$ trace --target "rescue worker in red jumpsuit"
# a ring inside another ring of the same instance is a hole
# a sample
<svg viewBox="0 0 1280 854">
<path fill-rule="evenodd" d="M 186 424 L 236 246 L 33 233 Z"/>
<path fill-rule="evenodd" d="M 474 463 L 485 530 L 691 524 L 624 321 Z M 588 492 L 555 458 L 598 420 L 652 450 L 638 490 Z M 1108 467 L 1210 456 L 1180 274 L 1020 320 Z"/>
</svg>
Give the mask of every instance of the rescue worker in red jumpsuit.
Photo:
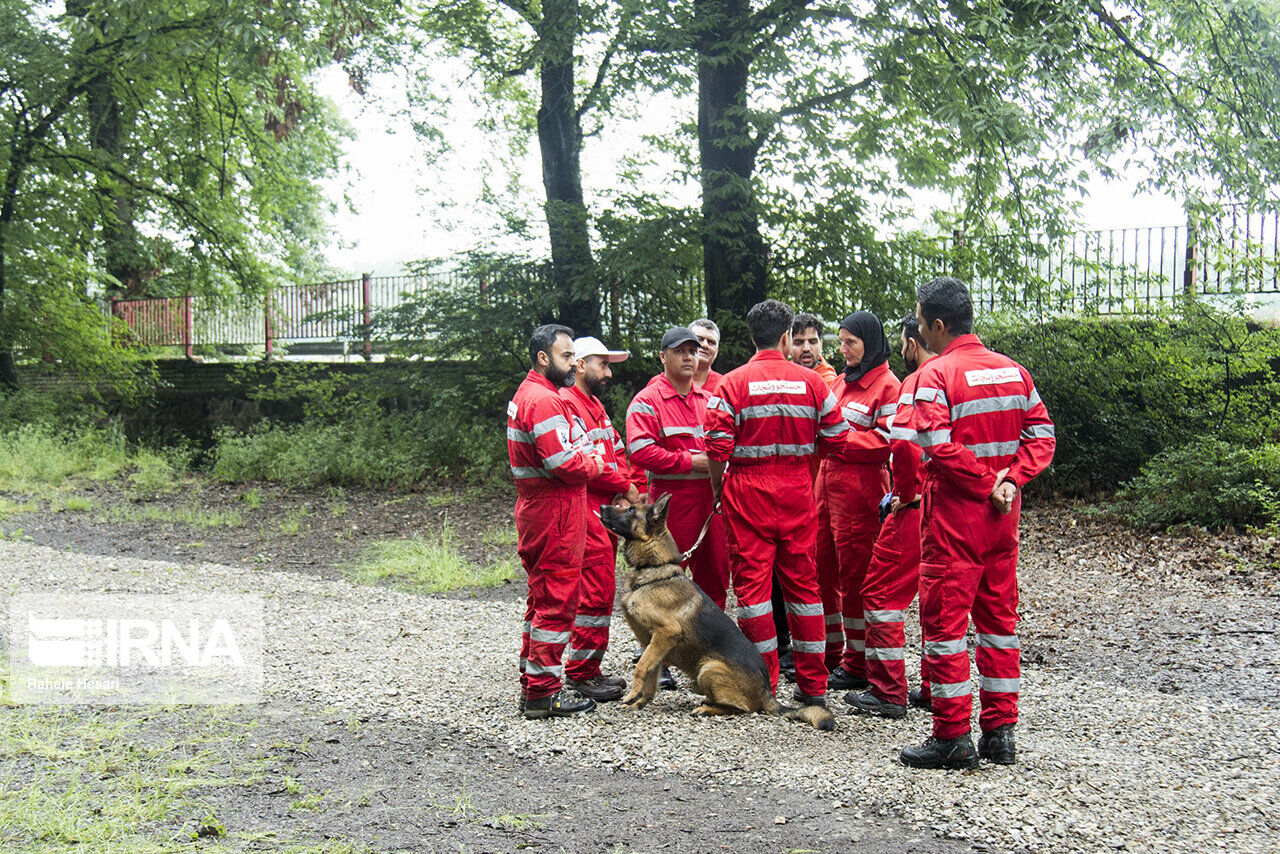
<svg viewBox="0 0 1280 854">
<path fill-rule="evenodd" d="M 577 604 L 586 537 L 585 483 L 603 472 L 603 462 L 573 422 L 571 410 L 559 391 L 573 382 L 574 365 L 571 329 L 550 323 L 536 328 L 528 344 L 532 367 L 508 406 L 507 440 L 511 469 L 518 491 L 515 512 L 519 556 L 529 580 L 520 662 L 521 710 L 527 719 L 567 716 L 594 710 L 595 702 L 572 690 L 562 690 L 562 653 L 570 638 Z"/>
<path fill-rule="evenodd" d="M 901 353 L 910 374 L 902 383 L 897 413 L 890 420 L 892 494 L 889 512 L 876 541 L 862 590 L 866 630 L 866 668 L 869 690 L 849 692 L 843 700 L 855 710 L 891 718 L 905 717 L 908 703 L 928 708 L 927 672 L 922 661 L 922 688 L 908 692 L 904 663 L 905 613 L 917 595 L 919 584 L 921 494 L 919 476 L 922 449 L 910 441 L 911 433 L 896 424 L 913 399 L 920 367 L 935 356 L 923 343 L 915 316 L 903 318 L 901 333 Z"/>
<path fill-rule="evenodd" d="M 796 315 L 793 325 L 793 338 L 789 358 L 795 363 L 813 370 L 818 373 L 825 383 L 834 390 L 836 382 L 840 375 L 825 359 L 823 352 L 823 340 L 824 326 L 822 320 L 812 313 L 801 313 Z"/>
<path fill-rule="evenodd" d="M 794 315 L 788 305 L 768 299 L 753 307 L 746 318 L 757 353 L 743 366 L 726 374 L 708 408 L 706 448 L 711 461 L 712 486 L 723 502 L 740 627 L 764 657 L 776 693 L 779 669 L 770 593 L 775 567 L 783 587 L 796 671 L 796 699 L 805 704 L 825 706 L 828 673 L 824 661 L 825 639 L 823 604 L 813 555 L 817 530 L 817 516 L 808 459 L 816 452 L 839 453 L 849 429 L 830 390 L 814 372 L 787 361 Z"/>
<path fill-rule="evenodd" d="M 688 561 L 692 579 L 720 609 L 725 607 L 729 576 L 729 561 L 722 517 L 712 513 L 714 503 L 709 477 L 703 423 L 710 395 L 692 384 L 701 344 L 688 327 L 676 327 L 667 331 L 660 341 L 660 358 L 665 371 L 635 396 L 628 408 L 626 424 L 627 449 L 632 461 L 648 473 L 650 502 L 671 494 L 666 524 L 679 550 L 691 549 L 708 517 L 711 521 L 705 539 Z"/>
<path fill-rule="evenodd" d="M 901 385 L 887 364 L 890 353 L 882 322 L 871 312 L 858 311 L 845 318 L 838 331 L 845 364 L 844 375 L 834 389 L 844 417 L 852 429 L 842 449 L 823 460 L 817 480 L 819 527 L 817 563 L 826 617 L 833 625 L 838 614 L 843 628 L 843 650 L 834 630 L 827 644 L 827 662 L 833 664 L 828 685 L 833 690 L 860 690 L 868 687 L 864 654 L 865 628 L 862 587 L 880 525 L 879 502 L 888 490 L 889 433 L 888 421 L 896 409 Z"/>
<path fill-rule="evenodd" d="M 598 513 L 600 505 L 609 504 L 624 508 L 639 500 L 638 493 L 627 477 L 623 443 L 599 398 L 612 375 L 610 364 L 628 359 L 628 352 L 610 350 L 595 337 L 582 337 L 572 342 L 576 363 L 575 384 L 561 392 L 571 407 L 575 422 L 605 462 L 600 475 L 588 481 L 586 487 L 586 542 L 578 601 L 565 670 L 567 686 L 598 702 L 621 699 L 626 682 L 622 677 L 603 675 L 600 663 L 607 652 L 616 587 L 615 564 L 618 538 L 602 526 Z"/>
<path fill-rule="evenodd" d="M 715 371 L 712 366 L 718 354 L 720 335 L 718 326 L 708 318 L 700 318 L 690 323 L 687 327 L 697 339 L 699 346 L 693 380 L 693 387 L 703 391 L 708 397 L 713 394 L 723 375 Z M 643 467 L 629 460 L 630 479 L 640 493 L 641 500 L 646 503 L 656 500 L 656 496 L 649 496 L 648 475 Z M 649 380 L 649 386 L 658 381 L 662 374 L 658 374 Z"/>
<path fill-rule="evenodd" d="M 929 350 L 941 354 L 920 370 L 912 403 L 901 422 L 925 453 L 920 595 L 922 626 L 933 713 L 933 734 L 922 745 L 905 748 L 900 755 L 902 763 L 919 768 L 963 768 L 976 766 L 979 756 L 999 764 L 1014 764 L 1020 669 L 1019 641 L 1016 633 L 1018 594 L 1016 571 L 1021 487 L 1050 465 L 1055 447 L 1054 426 L 1027 370 L 1006 357 L 988 350 L 972 332 L 973 306 L 965 284 L 945 276 L 917 288 L 917 318 Z M 976 753 L 970 736 L 972 692 L 966 634 L 971 614 L 977 638 L 981 736 Z"/>
</svg>

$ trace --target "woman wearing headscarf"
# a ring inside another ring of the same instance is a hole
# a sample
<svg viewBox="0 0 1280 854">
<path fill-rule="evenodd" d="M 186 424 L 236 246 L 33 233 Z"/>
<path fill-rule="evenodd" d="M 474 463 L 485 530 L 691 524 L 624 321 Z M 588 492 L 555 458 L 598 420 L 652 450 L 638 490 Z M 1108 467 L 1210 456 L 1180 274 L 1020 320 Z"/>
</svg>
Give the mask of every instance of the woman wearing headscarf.
<svg viewBox="0 0 1280 854">
<path fill-rule="evenodd" d="M 861 590 L 880 525 L 879 504 L 888 487 L 887 463 L 890 457 L 888 422 L 896 408 L 901 383 L 888 366 L 889 346 L 881 321 L 871 312 L 858 311 L 845 318 L 838 329 L 845 366 L 843 378 L 838 377 L 833 390 L 851 429 L 841 454 L 823 459 L 818 476 L 819 531 L 817 561 L 827 627 L 826 659 L 831 672 L 828 685 L 831 690 L 866 689 L 865 628 Z"/>
</svg>

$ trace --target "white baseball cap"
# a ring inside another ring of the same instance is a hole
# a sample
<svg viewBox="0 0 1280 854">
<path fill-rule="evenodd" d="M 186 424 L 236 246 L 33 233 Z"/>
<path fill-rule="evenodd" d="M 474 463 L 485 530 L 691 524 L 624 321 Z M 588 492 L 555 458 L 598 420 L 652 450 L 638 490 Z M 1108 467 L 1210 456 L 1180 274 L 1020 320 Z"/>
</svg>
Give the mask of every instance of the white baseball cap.
<svg viewBox="0 0 1280 854">
<path fill-rule="evenodd" d="M 596 337 L 586 336 L 574 340 L 572 346 L 575 359 L 581 359 L 590 356 L 603 356 L 609 362 L 620 362 L 629 358 L 629 352 L 609 349 Z"/>
</svg>

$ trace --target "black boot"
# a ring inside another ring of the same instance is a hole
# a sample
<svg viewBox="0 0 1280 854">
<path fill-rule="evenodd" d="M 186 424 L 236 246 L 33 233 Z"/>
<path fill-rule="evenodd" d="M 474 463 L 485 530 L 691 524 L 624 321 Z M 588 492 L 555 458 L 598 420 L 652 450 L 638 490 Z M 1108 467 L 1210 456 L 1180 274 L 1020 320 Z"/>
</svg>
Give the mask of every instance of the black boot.
<svg viewBox="0 0 1280 854">
<path fill-rule="evenodd" d="M 667 666 L 663 665 L 658 682 L 658 686 L 659 690 L 676 690 L 678 686 L 676 679 Z"/>
<path fill-rule="evenodd" d="M 621 699 L 624 693 L 624 687 L 610 682 L 602 674 L 587 680 L 581 681 L 566 679 L 566 687 L 575 691 L 584 696 L 597 702 L 607 702 Z"/>
<path fill-rule="evenodd" d="M 837 666 L 830 674 L 828 680 L 828 690 L 850 690 L 859 691 L 869 688 L 870 682 L 864 677 L 855 676 L 841 666 Z"/>
<path fill-rule="evenodd" d="M 554 717 L 564 717 L 593 711 L 596 707 L 596 703 L 574 691 L 564 690 L 550 696 L 531 700 L 525 700 L 523 712 L 525 718 L 532 720 Z"/>
<path fill-rule="evenodd" d="M 900 760 L 903 764 L 914 768 L 971 769 L 978 765 L 979 759 L 969 733 L 951 739 L 943 740 L 931 736 L 919 747 L 907 747 L 900 752 Z"/>
<path fill-rule="evenodd" d="M 1016 748 L 1014 730 L 1015 724 L 1005 724 L 994 729 L 983 733 L 978 742 L 978 751 L 979 755 L 995 764 L 1004 765 L 1011 765 L 1016 763 Z"/>
<path fill-rule="evenodd" d="M 910 689 L 908 697 L 910 706 L 932 712 L 932 706 L 931 699 L 924 695 L 922 689 Z"/>
<path fill-rule="evenodd" d="M 906 717 L 906 706 L 884 702 L 869 690 L 860 692 L 850 691 L 844 697 L 844 702 L 852 707 L 850 712 L 862 712 L 889 718 L 898 719 Z"/>
</svg>

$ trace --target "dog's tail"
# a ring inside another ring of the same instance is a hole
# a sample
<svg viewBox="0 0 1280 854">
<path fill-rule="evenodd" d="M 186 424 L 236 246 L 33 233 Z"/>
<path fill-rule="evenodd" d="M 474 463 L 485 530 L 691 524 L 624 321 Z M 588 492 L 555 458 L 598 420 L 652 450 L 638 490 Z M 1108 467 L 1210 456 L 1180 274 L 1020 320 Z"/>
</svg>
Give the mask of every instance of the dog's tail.
<svg viewBox="0 0 1280 854">
<path fill-rule="evenodd" d="M 797 708 L 781 705 L 774 697 L 769 696 L 762 712 L 768 715 L 780 716 L 787 719 L 806 723 L 821 731 L 832 731 L 835 727 L 835 719 L 831 711 L 824 706 L 805 705 Z"/>
</svg>

